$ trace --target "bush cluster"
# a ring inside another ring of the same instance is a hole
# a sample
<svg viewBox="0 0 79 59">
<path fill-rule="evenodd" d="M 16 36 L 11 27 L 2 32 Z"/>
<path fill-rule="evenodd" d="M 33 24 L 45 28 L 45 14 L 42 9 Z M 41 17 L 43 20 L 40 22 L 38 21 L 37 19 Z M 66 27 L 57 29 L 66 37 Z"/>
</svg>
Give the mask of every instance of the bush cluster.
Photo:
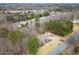
<svg viewBox="0 0 79 59">
<path fill-rule="evenodd" d="M 29 37 L 28 42 L 28 52 L 33 55 L 34 54 L 36 54 L 39 48 L 39 43 L 37 38 L 32 36 L 33 37 Z"/>
<path fill-rule="evenodd" d="M 64 36 L 71 32 L 72 32 L 73 28 L 73 23 L 69 20 L 52 20 L 46 23 L 46 29 L 51 32 L 59 35 Z"/>
</svg>

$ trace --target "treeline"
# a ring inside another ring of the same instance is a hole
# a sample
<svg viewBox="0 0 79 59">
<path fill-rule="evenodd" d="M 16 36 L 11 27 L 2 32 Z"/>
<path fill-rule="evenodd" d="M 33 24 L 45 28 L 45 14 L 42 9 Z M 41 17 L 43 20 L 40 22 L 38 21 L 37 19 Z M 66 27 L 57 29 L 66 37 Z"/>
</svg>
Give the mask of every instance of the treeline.
<svg viewBox="0 0 79 59">
<path fill-rule="evenodd" d="M 22 14 L 18 13 L 11 14 L 6 16 L 6 20 L 10 22 L 15 22 L 28 20 L 40 17 L 47 16 L 51 14 L 47 11 L 45 11 L 45 12 L 37 14 L 35 14 L 31 12 Z"/>
</svg>

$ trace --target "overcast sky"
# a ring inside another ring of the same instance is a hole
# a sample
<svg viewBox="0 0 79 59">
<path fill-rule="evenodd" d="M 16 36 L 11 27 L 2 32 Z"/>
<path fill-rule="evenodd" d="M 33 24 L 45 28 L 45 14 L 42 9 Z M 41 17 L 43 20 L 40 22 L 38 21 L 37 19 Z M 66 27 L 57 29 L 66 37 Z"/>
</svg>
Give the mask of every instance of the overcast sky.
<svg viewBox="0 0 79 59">
<path fill-rule="evenodd" d="M 79 3 L 79 0 L 0 0 L 0 3 Z"/>
</svg>

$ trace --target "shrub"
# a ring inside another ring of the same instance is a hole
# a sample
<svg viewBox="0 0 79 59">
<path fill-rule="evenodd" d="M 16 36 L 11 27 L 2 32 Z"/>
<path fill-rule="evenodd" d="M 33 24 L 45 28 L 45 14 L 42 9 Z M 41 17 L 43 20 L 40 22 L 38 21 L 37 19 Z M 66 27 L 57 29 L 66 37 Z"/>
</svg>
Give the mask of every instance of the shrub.
<svg viewBox="0 0 79 59">
<path fill-rule="evenodd" d="M 9 31 L 5 28 L 0 28 L 0 37 L 2 38 L 6 38 L 8 34 Z"/>
<path fill-rule="evenodd" d="M 62 8 L 55 8 L 57 9 L 53 9 L 53 11 L 57 12 L 61 12 L 65 10 Z"/>
<path fill-rule="evenodd" d="M 45 13 L 44 11 L 42 15 L 44 16 L 48 16 L 49 14 L 48 10 L 47 12 L 46 10 Z"/>
<path fill-rule="evenodd" d="M 72 32 L 73 28 L 73 23 L 69 20 L 52 20 L 46 23 L 46 29 L 51 32 L 59 35 L 64 36 L 71 32 Z"/>
<path fill-rule="evenodd" d="M 13 22 L 14 20 L 13 16 L 11 14 L 10 16 L 6 16 L 6 20 L 10 22 Z"/>
<path fill-rule="evenodd" d="M 36 25 L 38 31 L 38 28 L 40 25 L 39 17 L 36 17 L 35 21 L 35 25 Z"/>
<path fill-rule="evenodd" d="M 28 52 L 31 54 L 36 54 L 39 48 L 39 43 L 37 38 L 35 37 L 30 37 L 28 43 Z"/>
<path fill-rule="evenodd" d="M 42 17 L 42 14 L 36 14 L 35 17 L 36 19 L 38 17 Z"/>
<path fill-rule="evenodd" d="M 21 39 L 21 35 L 19 31 L 12 31 L 14 32 L 9 32 L 7 38 L 8 36 L 8 38 L 11 42 L 15 44 L 16 43 Z"/>
</svg>

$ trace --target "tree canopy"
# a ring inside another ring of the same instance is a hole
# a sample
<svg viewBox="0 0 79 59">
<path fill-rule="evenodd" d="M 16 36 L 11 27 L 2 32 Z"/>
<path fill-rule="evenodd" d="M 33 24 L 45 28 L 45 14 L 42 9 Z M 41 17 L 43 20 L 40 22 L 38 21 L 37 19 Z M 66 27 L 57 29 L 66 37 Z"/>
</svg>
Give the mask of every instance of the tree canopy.
<svg viewBox="0 0 79 59">
<path fill-rule="evenodd" d="M 71 32 L 72 32 L 73 28 L 73 23 L 69 20 L 52 20 L 46 23 L 46 29 L 51 32 L 59 35 L 64 36 Z"/>
</svg>

